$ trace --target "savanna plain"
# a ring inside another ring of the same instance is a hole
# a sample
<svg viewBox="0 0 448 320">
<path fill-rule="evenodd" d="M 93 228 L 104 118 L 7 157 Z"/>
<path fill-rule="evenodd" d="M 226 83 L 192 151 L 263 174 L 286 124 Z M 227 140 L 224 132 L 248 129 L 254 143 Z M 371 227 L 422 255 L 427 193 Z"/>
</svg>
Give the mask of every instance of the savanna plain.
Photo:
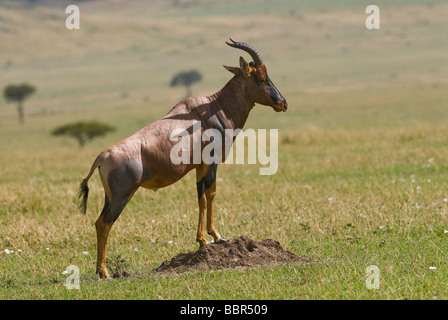
<svg viewBox="0 0 448 320">
<path fill-rule="evenodd" d="M 365 28 L 367 1 L 201 1 L 77 1 L 81 14 L 80 30 L 65 29 L 67 1 L 37 1 L 0 1 L 0 88 L 12 83 L 28 82 L 36 86 L 37 92 L 25 101 L 25 125 L 18 125 L 15 104 L 0 100 L 0 299 L 425 299 L 448 299 L 448 62 L 448 4 L 444 1 L 376 1 L 382 19 L 379 31 Z M 256 240 L 277 239 L 284 248 L 308 259 L 307 263 L 232 270 L 190 272 L 178 275 L 155 275 L 150 271 L 179 253 L 197 250 L 195 239 L 198 213 L 194 171 L 176 184 L 157 191 L 139 190 L 113 227 L 108 242 L 109 271 L 126 268 L 131 275 L 108 281 L 99 280 L 95 274 L 96 252 L 95 222 L 103 205 L 103 191 L 97 173 L 90 181 L 90 195 L 86 216 L 78 210 L 77 188 L 99 152 L 166 114 L 185 94 L 183 87 L 170 87 L 170 79 L 179 71 L 197 69 L 204 78 L 192 87 L 194 95 L 210 95 L 224 86 L 231 76 L 221 65 L 238 66 L 238 57 L 245 54 L 224 44 L 228 37 L 253 44 L 262 54 L 271 79 L 289 102 L 287 113 L 276 113 L 269 107 L 256 105 L 244 128 L 278 129 L 278 172 L 269 176 L 259 175 L 259 165 L 222 165 L 218 167 L 215 224 L 218 231 L 229 240 L 243 235 Z M 117 130 L 80 148 L 74 139 L 51 136 L 51 131 L 58 126 L 80 120 L 97 120 L 114 126 Z M 65 287 L 68 265 L 76 265 L 80 271 L 80 290 Z M 368 289 L 366 268 L 373 265 L 379 269 L 379 289 Z"/>
</svg>

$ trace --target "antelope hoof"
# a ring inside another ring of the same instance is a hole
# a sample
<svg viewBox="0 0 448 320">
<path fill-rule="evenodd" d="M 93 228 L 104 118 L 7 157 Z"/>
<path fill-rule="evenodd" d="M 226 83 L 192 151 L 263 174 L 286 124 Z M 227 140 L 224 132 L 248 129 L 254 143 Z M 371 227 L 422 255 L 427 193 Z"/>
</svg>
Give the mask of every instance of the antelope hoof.
<svg viewBox="0 0 448 320">
<path fill-rule="evenodd" d="M 223 244 L 227 242 L 228 241 L 224 238 L 220 238 L 217 242 L 214 243 L 219 244 Z"/>
<path fill-rule="evenodd" d="M 98 274 L 99 278 L 101 279 L 99 280 L 111 280 L 113 279 L 108 273 L 104 274 L 100 274 L 102 273 Z"/>
<path fill-rule="evenodd" d="M 206 245 L 207 243 L 207 241 L 203 240 L 198 240 L 196 241 L 200 244 L 199 245 L 200 248 Z"/>
<path fill-rule="evenodd" d="M 100 279 L 112 279 L 106 269 L 102 270 L 97 270 L 96 272 L 98 275 Z"/>
</svg>

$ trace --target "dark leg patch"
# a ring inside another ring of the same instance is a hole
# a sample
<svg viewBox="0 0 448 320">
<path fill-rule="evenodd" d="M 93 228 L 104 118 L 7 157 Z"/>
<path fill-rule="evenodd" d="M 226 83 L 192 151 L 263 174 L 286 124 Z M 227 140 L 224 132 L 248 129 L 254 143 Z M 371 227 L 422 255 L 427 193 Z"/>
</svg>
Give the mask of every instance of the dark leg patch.
<svg viewBox="0 0 448 320">
<path fill-rule="evenodd" d="M 208 169 L 206 174 L 200 181 L 196 183 L 197 187 L 198 199 L 198 202 L 202 197 L 207 189 L 209 189 L 216 180 L 217 164 L 213 164 L 208 165 Z"/>
</svg>

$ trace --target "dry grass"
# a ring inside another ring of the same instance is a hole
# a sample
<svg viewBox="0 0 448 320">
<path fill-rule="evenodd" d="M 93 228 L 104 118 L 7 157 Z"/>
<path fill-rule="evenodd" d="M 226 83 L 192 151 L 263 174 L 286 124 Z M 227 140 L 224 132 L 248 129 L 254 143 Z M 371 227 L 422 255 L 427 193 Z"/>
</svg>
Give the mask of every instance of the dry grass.
<svg viewBox="0 0 448 320">
<path fill-rule="evenodd" d="M 37 85 L 39 91 L 26 103 L 27 122 L 24 127 L 17 126 L 14 107 L 1 101 L 0 143 L 0 297 L 8 299 L 121 299 L 260 299 L 446 299 L 446 247 L 448 202 L 447 177 L 447 65 L 443 62 L 446 49 L 447 5 L 437 2 L 432 6 L 415 5 L 383 6 L 381 31 L 369 32 L 363 28 L 365 8 L 351 7 L 349 2 L 322 10 L 320 3 L 306 8 L 292 0 L 277 6 L 262 0 L 255 11 L 250 3 L 235 1 L 228 9 L 199 2 L 192 6 L 176 8 L 157 0 L 151 7 L 138 0 L 128 5 L 116 0 L 114 7 L 95 2 L 83 3 L 81 31 L 72 33 L 64 28 L 65 11 L 56 8 L 14 9 L 4 5 L 0 14 L 0 35 L 2 39 L 0 85 L 26 81 Z M 223 165 L 218 170 L 218 194 L 216 200 L 216 225 L 221 234 L 229 239 L 243 235 L 254 239 L 277 238 L 286 249 L 313 259 L 311 264 L 263 269 L 155 277 L 149 271 L 177 253 L 196 250 L 195 233 L 197 218 L 196 187 L 191 174 L 177 184 L 156 192 L 139 190 L 110 233 L 109 258 L 124 257 L 132 277 L 110 282 L 98 282 L 94 274 L 96 249 L 94 223 L 102 206 L 103 194 L 97 175 L 92 178 L 87 216 L 77 211 L 76 190 L 96 155 L 106 147 L 166 113 L 185 92 L 168 87 L 170 77 L 179 70 L 197 68 L 205 78 L 194 90 L 197 94 L 212 94 L 231 77 L 219 64 L 236 65 L 238 53 L 224 47 L 223 42 L 228 36 L 252 42 L 263 52 L 271 76 L 290 104 L 287 114 L 276 114 L 264 106 L 254 108 L 246 128 L 279 128 L 279 170 L 274 176 L 259 176 L 257 165 Z M 49 132 L 56 126 L 78 119 L 100 119 L 117 127 L 117 131 L 79 150 L 74 140 L 53 138 Z M 81 291 L 65 289 L 63 270 L 72 263 L 81 269 Z M 381 268 L 381 290 L 367 290 L 365 268 L 374 264 Z"/>
</svg>

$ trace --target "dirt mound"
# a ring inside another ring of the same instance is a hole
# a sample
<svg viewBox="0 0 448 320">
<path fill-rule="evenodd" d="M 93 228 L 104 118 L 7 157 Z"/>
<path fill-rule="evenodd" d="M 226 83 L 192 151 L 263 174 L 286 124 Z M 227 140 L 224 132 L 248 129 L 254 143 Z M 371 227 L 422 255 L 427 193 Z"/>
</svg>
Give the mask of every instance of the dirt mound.
<svg viewBox="0 0 448 320">
<path fill-rule="evenodd" d="M 169 261 L 165 261 L 157 268 L 152 271 L 157 272 L 171 272 L 178 273 L 195 270 L 206 270 L 236 268 L 252 267 L 271 264 L 286 263 L 298 263 L 307 261 L 291 252 L 284 250 L 278 241 L 271 239 L 266 239 L 258 242 L 243 236 L 240 237 L 230 240 L 223 244 L 215 244 L 207 245 L 194 252 L 179 254 Z"/>
</svg>

